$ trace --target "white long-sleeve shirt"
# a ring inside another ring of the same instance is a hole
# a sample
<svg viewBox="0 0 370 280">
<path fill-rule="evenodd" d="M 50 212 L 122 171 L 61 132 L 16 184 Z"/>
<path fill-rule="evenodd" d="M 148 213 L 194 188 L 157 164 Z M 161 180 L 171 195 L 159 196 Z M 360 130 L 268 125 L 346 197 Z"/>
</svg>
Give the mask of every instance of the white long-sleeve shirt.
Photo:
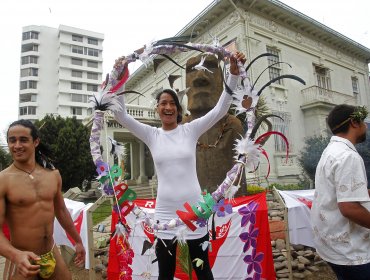
<svg viewBox="0 0 370 280">
<path fill-rule="evenodd" d="M 201 118 L 196 119 L 189 123 L 179 124 L 174 130 L 165 130 L 141 123 L 128 114 L 125 107 L 122 112 L 115 114 L 116 120 L 130 131 L 138 138 L 144 142 L 150 149 L 154 162 L 158 180 L 158 187 L 154 220 L 161 223 L 165 223 L 173 219 L 177 218 L 176 210 L 184 210 L 183 203 L 188 202 L 191 206 L 202 200 L 201 192 L 201 188 L 198 181 L 196 167 L 196 147 L 199 137 L 215 124 L 227 113 L 232 101 L 232 96 L 224 90 L 218 102 L 214 108 Z M 207 227 L 203 227 L 191 232 L 187 235 L 187 239 L 195 239 L 203 237 L 207 232 Z M 157 236 L 163 239 L 171 239 L 175 236 L 177 229 L 172 230 L 158 231 Z M 232 91 L 236 88 L 238 77 L 233 75 L 229 75 L 228 85 Z M 122 103 L 124 107 L 124 99 Z"/>
</svg>

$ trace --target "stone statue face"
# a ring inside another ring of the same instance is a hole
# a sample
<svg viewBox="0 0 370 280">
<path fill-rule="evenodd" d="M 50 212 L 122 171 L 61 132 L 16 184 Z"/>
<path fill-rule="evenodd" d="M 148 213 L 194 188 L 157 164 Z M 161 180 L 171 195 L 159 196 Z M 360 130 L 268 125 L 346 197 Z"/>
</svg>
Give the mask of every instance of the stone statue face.
<svg viewBox="0 0 370 280">
<path fill-rule="evenodd" d="M 218 62 L 217 58 L 213 55 L 207 55 L 203 65 L 209 70 L 213 72 L 211 73 L 206 70 L 197 70 L 192 68 L 198 64 L 204 54 L 196 57 L 193 57 L 188 60 L 186 66 L 186 87 L 191 89 L 187 92 L 188 102 L 188 109 L 192 114 L 199 115 L 205 114 L 215 106 L 221 94 L 223 89 L 222 76 L 222 69 L 218 66 Z"/>
</svg>

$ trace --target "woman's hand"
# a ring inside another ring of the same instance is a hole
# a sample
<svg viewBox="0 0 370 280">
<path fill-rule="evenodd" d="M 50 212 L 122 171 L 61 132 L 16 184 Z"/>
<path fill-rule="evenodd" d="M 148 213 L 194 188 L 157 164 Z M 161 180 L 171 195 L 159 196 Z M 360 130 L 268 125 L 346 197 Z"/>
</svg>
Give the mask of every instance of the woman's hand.
<svg viewBox="0 0 370 280">
<path fill-rule="evenodd" d="M 241 52 L 237 52 L 233 54 L 232 55 L 230 58 L 230 73 L 234 75 L 239 75 L 239 67 L 237 62 L 240 61 L 243 66 L 246 61 L 245 55 Z"/>
</svg>

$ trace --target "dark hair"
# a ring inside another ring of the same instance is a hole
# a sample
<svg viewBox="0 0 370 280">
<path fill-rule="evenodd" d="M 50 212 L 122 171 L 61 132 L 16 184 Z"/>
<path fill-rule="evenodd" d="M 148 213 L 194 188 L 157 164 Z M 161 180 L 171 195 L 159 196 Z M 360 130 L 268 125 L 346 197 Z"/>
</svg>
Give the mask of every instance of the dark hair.
<svg viewBox="0 0 370 280">
<path fill-rule="evenodd" d="M 354 106 L 345 104 L 341 104 L 334 107 L 329 114 L 327 120 L 328 125 L 333 134 L 344 133 L 348 132 L 350 125 L 351 116 L 357 108 Z"/>
<path fill-rule="evenodd" d="M 175 104 L 177 108 L 178 114 L 177 119 L 177 123 L 181 123 L 182 119 L 182 108 L 181 106 L 177 95 L 173 90 L 169 89 L 164 89 L 163 91 L 157 94 L 156 99 L 158 105 L 160 98 L 163 93 L 167 93 L 167 94 L 171 95 L 171 96 L 174 100 Z"/>
<path fill-rule="evenodd" d="M 49 148 L 40 141 L 38 145 L 35 149 L 35 159 L 37 163 L 44 167 L 44 168 L 55 169 L 51 159 L 50 160 L 51 154 L 51 152 Z M 7 143 L 8 141 L 8 136 L 9 130 L 11 127 L 18 126 L 22 126 L 30 129 L 30 133 L 33 140 L 40 139 L 40 135 L 38 130 L 37 128 L 31 121 L 23 119 L 22 119 L 15 121 L 9 125 L 9 127 L 7 131 Z"/>
</svg>

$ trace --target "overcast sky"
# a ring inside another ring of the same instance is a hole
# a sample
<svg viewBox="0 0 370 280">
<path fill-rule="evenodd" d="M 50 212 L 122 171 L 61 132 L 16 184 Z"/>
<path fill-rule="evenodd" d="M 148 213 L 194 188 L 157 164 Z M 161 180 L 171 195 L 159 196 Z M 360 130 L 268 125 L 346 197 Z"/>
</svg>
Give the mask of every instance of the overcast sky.
<svg viewBox="0 0 370 280">
<path fill-rule="evenodd" d="M 0 32 L 1 36 L 0 53 L 0 82 L 2 88 L 0 92 L 0 134 L 5 131 L 10 123 L 18 118 L 18 108 L 20 53 L 22 26 L 31 25 L 43 25 L 57 28 L 61 24 L 103 33 L 105 37 L 103 45 L 103 73 L 110 72 L 115 59 L 120 56 L 129 54 L 149 41 L 175 35 L 180 30 L 213 1 L 209 0 L 137 0 L 133 1 L 125 0 L 106 0 L 102 1 L 90 0 L 14 0 L 16 1 L 2 0 L 0 4 Z M 370 19 L 369 15 L 370 5 L 370 0 L 355 0 L 351 2 L 347 0 L 283 0 L 284 3 L 326 25 L 348 37 L 370 48 Z"/>
</svg>

